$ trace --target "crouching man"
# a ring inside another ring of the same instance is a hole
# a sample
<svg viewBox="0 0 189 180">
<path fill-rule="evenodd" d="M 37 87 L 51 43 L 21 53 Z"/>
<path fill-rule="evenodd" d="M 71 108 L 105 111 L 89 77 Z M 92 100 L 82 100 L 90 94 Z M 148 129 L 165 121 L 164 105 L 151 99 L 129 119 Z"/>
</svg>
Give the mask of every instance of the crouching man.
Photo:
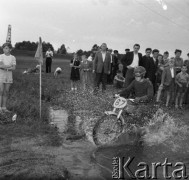
<svg viewBox="0 0 189 180">
<path fill-rule="evenodd" d="M 59 67 L 57 67 L 54 73 L 54 77 L 57 78 L 59 74 L 60 75 L 62 73 L 62 69 Z"/>
</svg>

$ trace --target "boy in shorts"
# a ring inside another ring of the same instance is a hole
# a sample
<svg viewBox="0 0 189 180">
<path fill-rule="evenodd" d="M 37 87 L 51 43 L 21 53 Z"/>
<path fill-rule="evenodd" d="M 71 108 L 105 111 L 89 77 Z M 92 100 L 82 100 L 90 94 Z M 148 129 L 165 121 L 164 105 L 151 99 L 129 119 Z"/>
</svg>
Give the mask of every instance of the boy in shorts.
<svg viewBox="0 0 189 180">
<path fill-rule="evenodd" d="M 187 66 L 185 65 L 183 65 L 181 71 L 181 72 L 176 75 L 176 81 L 175 81 L 177 86 L 176 91 L 176 97 L 175 104 L 175 108 L 178 108 L 178 103 L 180 99 L 179 107 L 180 105 L 180 108 L 182 108 L 183 100 L 186 93 L 187 89 L 189 85 L 189 74 L 187 74 Z"/>
<path fill-rule="evenodd" d="M 175 82 L 175 80 L 176 72 L 174 66 L 174 58 L 171 58 L 169 61 L 169 66 L 165 67 L 162 74 L 161 85 L 160 84 L 158 92 L 157 97 L 158 95 L 157 99 L 159 100 L 159 97 L 161 93 L 159 93 L 163 90 L 161 89 L 165 89 L 166 93 L 167 91 L 166 103 L 166 107 L 168 107 L 169 103 L 171 97 L 174 98 Z"/>
<path fill-rule="evenodd" d="M 1 54 L 0 57 L 0 112 L 5 111 L 5 112 L 8 111 L 6 107 L 7 103 L 7 98 L 10 87 L 10 86 L 13 82 L 12 71 L 15 70 L 16 64 L 16 59 L 15 57 L 11 55 L 12 45 L 9 43 L 4 43 L 2 47 L 3 49 L 4 54 Z"/>
</svg>

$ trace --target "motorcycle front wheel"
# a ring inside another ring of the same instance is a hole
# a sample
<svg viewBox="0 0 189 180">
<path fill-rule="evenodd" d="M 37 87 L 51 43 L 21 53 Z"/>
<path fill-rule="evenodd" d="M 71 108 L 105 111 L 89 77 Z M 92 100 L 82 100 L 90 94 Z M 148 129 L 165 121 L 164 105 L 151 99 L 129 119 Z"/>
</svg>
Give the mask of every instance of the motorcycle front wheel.
<svg viewBox="0 0 189 180">
<path fill-rule="evenodd" d="M 94 127 L 93 132 L 93 139 L 96 145 L 103 145 L 110 144 L 112 142 L 122 133 L 123 129 L 123 125 L 121 119 L 117 119 L 117 117 L 118 116 L 110 114 L 112 115 L 105 115 L 98 120 Z"/>
</svg>

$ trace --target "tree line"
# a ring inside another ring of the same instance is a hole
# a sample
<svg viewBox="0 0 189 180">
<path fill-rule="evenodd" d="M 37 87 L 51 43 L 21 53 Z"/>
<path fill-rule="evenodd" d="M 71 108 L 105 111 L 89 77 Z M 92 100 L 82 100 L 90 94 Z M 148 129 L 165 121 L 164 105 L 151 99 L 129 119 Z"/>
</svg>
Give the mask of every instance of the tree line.
<svg viewBox="0 0 189 180">
<path fill-rule="evenodd" d="M 21 42 L 17 42 L 14 47 L 15 50 L 19 50 L 32 51 L 36 51 L 38 44 L 38 42 L 23 41 Z M 81 49 L 80 48 L 77 52 L 78 55 L 84 54 L 83 53 L 87 55 L 88 56 L 89 56 L 91 52 L 97 51 L 99 47 L 97 44 L 94 44 L 91 49 L 90 51 L 85 51 Z M 47 48 L 51 48 L 52 52 L 53 51 L 55 50 L 52 44 L 48 42 L 43 41 L 42 43 L 43 51 L 44 52 L 45 52 L 49 49 Z M 67 50 L 65 46 L 65 44 L 62 44 L 58 50 L 57 49 L 57 54 L 67 54 Z M 1 50 L 1 46 L 0 48 Z"/>
<path fill-rule="evenodd" d="M 38 42 L 23 41 L 21 42 L 17 42 L 15 45 L 14 49 L 17 50 L 23 50 L 32 51 L 36 51 L 38 44 Z M 43 41 L 42 43 L 43 51 L 44 52 L 45 52 L 49 49 L 47 48 L 51 48 L 52 52 L 53 51 L 55 50 L 52 44 L 48 42 Z M 67 54 L 67 50 L 64 44 L 63 43 L 60 47 L 59 49 L 58 47 L 57 53 L 60 54 Z"/>
</svg>

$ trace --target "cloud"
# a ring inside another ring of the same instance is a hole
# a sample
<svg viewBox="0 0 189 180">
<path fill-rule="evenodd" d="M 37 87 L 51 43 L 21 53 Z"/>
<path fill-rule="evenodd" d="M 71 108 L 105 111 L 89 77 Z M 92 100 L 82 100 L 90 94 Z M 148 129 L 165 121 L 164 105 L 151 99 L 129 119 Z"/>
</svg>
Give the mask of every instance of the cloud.
<svg viewBox="0 0 189 180">
<path fill-rule="evenodd" d="M 111 0 L 93 0 L 91 1 L 93 5 L 101 5 L 99 4 L 108 5 L 109 4 Z"/>
<path fill-rule="evenodd" d="M 133 3 L 133 0 L 117 0 L 119 4 L 126 6 L 132 5 L 130 4 Z"/>
<path fill-rule="evenodd" d="M 109 0 L 99 0 L 99 2 L 105 5 L 109 5 L 107 4 L 111 1 Z"/>
</svg>

